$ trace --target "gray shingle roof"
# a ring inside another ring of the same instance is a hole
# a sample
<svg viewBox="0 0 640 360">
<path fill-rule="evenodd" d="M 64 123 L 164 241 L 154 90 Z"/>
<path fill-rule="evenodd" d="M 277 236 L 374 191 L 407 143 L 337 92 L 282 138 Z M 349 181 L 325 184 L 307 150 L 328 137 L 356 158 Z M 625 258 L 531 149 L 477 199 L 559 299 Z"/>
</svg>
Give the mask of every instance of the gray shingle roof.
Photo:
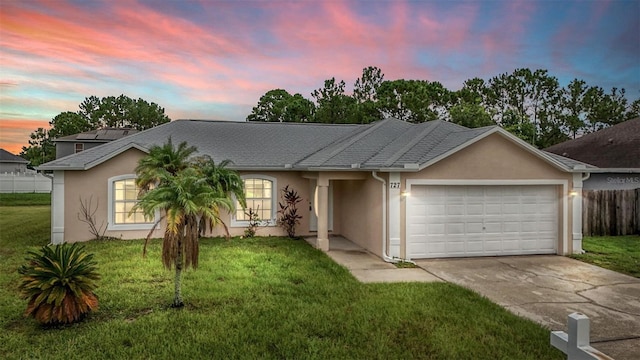
<svg viewBox="0 0 640 360">
<path fill-rule="evenodd" d="M 587 134 L 579 138 L 571 140 L 546 148 L 545 151 L 549 152 L 590 164 L 603 168 L 640 168 L 640 118 L 635 118 L 595 132 Z"/>
<path fill-rule="evenodd" d="M 30 162 L 29 161 L 19 156 L 13 154 L 5 150 L 0 148 L 0 162 L 7 163 L 22 163 L 27 164 Z"/>
<path fill-rule="evenodd" d="M 577 167 L 583 166 L 587 169 L 597 169 L 597 167 L 586 163 L 582 162 L 569 158 L 553 153 L 543 150 L 542 150 L 546 155 L 561 163 L 567 167 L 572 169 Z"/>
<path fill-rule="evenodd" d="M 388 119 L 365 125 L 349 124 L 282 123 L 179 120 L 165 124 L 41 165 L 40 170 L 79 170 L 91 168 L 130 148 L 136 148 L 146 151 L 154 145 L 161 145 L 171 138 L 175 145 L 183 141 L 198 148 L 198 153 L 209 155 L 217 162 L 228 159 L 232 161 L 232 168 L 244 170 L 325 169 L 348 170 L 355 168 L 376 170 L 395 169 L 415 169 L 472 142 L 475 138 L 498 131 L 505 132 L 496 127 L 470 129 L 444 121 L 434 121 L 418 124 L 413 124 L 394 119 Z M 568 165 L 539 151 L 540 156 L 557 165 L 571 169 Z"/>
<path fill-rule="evenodd" d="M 134 134 L 140 131 L 129 128 L 103 128 L 66 136 L 54 139 L 53 142 L 75 142 L 79 141 L 84 142 L 106 142 L 111 141 L 122 138 L 126 136 Z"/>
</svg>

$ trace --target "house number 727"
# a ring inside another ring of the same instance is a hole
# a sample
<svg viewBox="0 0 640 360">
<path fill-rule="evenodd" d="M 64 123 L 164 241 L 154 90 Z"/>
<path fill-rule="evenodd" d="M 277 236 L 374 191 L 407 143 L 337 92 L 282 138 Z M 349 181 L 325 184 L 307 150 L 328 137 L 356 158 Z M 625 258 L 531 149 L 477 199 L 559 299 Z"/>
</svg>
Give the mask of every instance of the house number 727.
<svg viewBox="0 0 640 360">
<path fill-rule="evenodd" d="M 389 188 L 392 189 L 400 189 L 400 182 L 390 182 L 389 184 Z"/>
</svg>

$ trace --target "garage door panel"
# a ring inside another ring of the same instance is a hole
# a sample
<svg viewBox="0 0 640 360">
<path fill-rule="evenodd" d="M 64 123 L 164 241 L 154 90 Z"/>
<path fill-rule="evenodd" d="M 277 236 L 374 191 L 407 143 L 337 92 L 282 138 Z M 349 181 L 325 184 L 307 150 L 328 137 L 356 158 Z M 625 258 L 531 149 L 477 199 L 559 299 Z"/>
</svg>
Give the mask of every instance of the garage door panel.
<svg viewBox="0 0 640 360">
<path fill-rule="evenodd" d="M 451 223 L 446 225 L 446 235 L 451 237 L 449 238 L 452 238 L 456 235 L 463 235 L 466 233 L 465 224 L 463 223 Z"/>
<path fill-rule="evenodd" d="M 487 215 L 502 215 L 503 213 L 501 204 L 487 204 L 484 208 L 484 213 Z"/>
<path fill-rule="evenodd" d="M 407 253 L 410 258 L 452 257 L 527 254 L 544 254 L 555 253 L 558 236 L 558 192 L 555 186 L 441 186 L 413 185 L 411 189 L 411 204 L 407 210 L 416 209 L 416 213 L 407 214 Z M 425 235 L 419 237 L 414 234 Z"/>
<path fill-rule="evenodd" d="M 539 214 L 543 215 L 547 215 L 552 216 L 556 215 L 556 211 L 554 211 L 553 206 L 541 206 L 543 207 L 539 208 Z"/>
<path fill-rule="evenodd" d="M 542 234 L 553 234 L 555 235 L 557 231 L 557 224 L 554 222 L 548 221 L 550 222 L 539 222 L 538 232 Z"/>
<path fill-rule="evenodd" d="M 484 205 L 482 204 L 471 204 L 466 207 L 466 214 L 469 215 L 482 215 L 484 211 Z"/>
<path fill-rule="evenodd" d="M 445 229 L 446 227 L 444 223 L 440 223 L 442 224 L 431 224 L 426 228 L 429 235 L 439 236 L 443 236 L 447 234 L 446 233 Z"/>
<path fill-rule="evenodd" d="M 480 253 L 485 250 L 484 249 L 484 242 L 480 240 L 471 240 L 466 242 L 466 250 L 467 252 Z"/>
<path fill-rule="evenodd" d="M 454 215 L 464 215 L 466 212 L 466 207 L 462 204 L 457 204 L 453 205 L 447 205 L 446 208 L 446 214 L 449 216 Z"/>
<path fill-rule="evenodd" d="M 503 232 L 508 233 L 520 233 L 522 230 L 521 223 L 516 221 L 505 221 L 503 224 Z"/>
<path fill-rule="evenodd" d="M 427 208 L 428 208 L 426 203 L 418 203 L 414 202 L 408 209 L 409 213 L 412 216 L 417 216 L 415 217 L 423 216 L 427 214 Z"/>
<path fill-rule="evenodd" d="M 483 230 L 483 226 L 484 227 L 482 222 L 467 222 L 466 227 L 467 225 L 467 231 L 465 231 L 469 234 L 481 234 Z M 474 239 L 470 239 L 471 242 Z"/>
<path fill-rule="evenodd" d="M 520 207 L 519 203 L 514 203 L 512 204 L 502 204 L 502 213 L 505 214 L 520 214 Z"/>
<path fill-rule="evenodd" d="M 446 207 L 446 205 L 442 204 L 433 204 L 429 206 L 428 207 L 426 213 L 429 215 L 441 215 L 443 216 L 447 214 Z"/>
<path fill-rule="evenodd" d="M 503 232 L 502 227 L 502 223 L 500 222 L 485 222 L 484 225 L 484 234 L 500 234 Z"/>
<path fill-rule="evenodd" d="M 487 240 L 483 242 L 484 244 L 485 251 L 489 253 L 497 253 L 501 250 L 502 246 L 500 240 Z"/>
</svg>

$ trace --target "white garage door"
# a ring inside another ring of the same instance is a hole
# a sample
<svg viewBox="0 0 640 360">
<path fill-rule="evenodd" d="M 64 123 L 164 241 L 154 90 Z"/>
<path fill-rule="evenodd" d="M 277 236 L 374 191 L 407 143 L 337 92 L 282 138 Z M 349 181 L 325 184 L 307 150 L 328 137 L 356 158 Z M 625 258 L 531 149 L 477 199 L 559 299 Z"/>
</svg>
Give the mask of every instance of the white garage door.
<svg viewBox="0 0 640 360">
<path fill-rule="evenodd" d="M 407 201 L 407 256 L 414 259 L 425 258 L 533 254 L 555 254 L 558 237 L 558 197 L 556 187 L 547 185 L 505 186 L 449 186 L 413 185 L 410 190 L 411 194 Z"/>
</svg>

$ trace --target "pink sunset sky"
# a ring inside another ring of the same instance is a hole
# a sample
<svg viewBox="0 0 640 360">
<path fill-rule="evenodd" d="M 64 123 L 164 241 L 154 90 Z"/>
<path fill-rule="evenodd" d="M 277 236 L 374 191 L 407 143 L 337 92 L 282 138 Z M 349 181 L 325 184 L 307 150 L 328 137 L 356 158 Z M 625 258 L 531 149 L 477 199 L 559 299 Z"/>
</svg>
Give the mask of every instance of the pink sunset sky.
<svg viewBox="0 0 640 360">
<path fill-rule="evenodd" d="M 466 79 L 477 77 L 486 79 L 519 68 L 546 69 L 564 85 L 574 78 L 584 79 L 589 85 L 624 88 L 631 99 L 640 98 L 640 1 L 337 1 L 168 1 L 68 1 L 0 0 L 0 147 L 17 154 L 37 127 L 47 127 L 50 120 L 62 111 L 76 111 L 86 96 L 95 95 L 99 97 L 123 94 L 161 104 L 171 119 L 193 118 L 243 121 L 263 93 L 278 87 L 311 98 L 310 93 L 330 77 L 344 80 L 350 86 L 366 66 L 376 66 L 382 69 L 386 79 L 422 79 L 441 82 L 450 89 L 458 90 Z"/>
</svg>

